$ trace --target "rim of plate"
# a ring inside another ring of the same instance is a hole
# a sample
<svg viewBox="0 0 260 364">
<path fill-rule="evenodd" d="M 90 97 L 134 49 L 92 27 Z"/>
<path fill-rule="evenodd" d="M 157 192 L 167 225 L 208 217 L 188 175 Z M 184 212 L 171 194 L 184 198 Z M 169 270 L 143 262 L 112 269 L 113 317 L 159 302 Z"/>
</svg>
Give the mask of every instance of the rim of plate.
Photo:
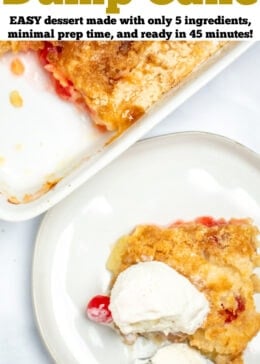
<svg viewBox="0 0 260 364">
<path fill-rule="evenodd" d="M 33 306 L 33 311 L 34 321 L 36 325 L 40 339 L 49 354 L 51 359 L 57 364 L 62 364 L 55 356 L 54 351 L 48 341 L 46 333 L 41 323 L 40 315 L 38 309 L 37 296 L 35 291 L 36 281 L 35 283 L 36 278 L 35 278 L 37 271 L 36 257 L 37 255 L 38 247 L 41 237 L 42 232 L 56 207 L 63 203 L 66 199 L 62 200 L 62 201 L 46 212 L 40 224 L 36 235 L 34 247 L 33 252 L 31 275 L 31 298 Z M 219 134 L 203 131 L 182 131 L 180 132 L 170 133 L 151 137 L 141 140 L 136 143 L 129 148 L 125 153 L 129 153 L 137 144 L 148 144 L 153 143 L 154 140 L 163 139 L 174 139 L 180 136 L 188 137 L 190 136 L 207 138 L 218 141 L 226 143 L 227 145 L 234 146 L 238 148 L 244 153 L 253 159 L 260 164 L 260 154 L 250 148 L 239 142 L 235 140 L 225 136 Z M 71 194 L 72 195 L 78 192 L 77 190 Z"/>
</svg>

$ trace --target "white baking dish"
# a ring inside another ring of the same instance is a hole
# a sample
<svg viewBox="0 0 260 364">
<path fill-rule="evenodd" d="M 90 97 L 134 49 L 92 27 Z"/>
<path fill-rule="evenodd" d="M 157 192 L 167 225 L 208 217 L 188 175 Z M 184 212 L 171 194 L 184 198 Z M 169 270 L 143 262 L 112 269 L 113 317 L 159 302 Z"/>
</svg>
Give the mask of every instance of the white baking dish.
<svg viewBox="0 0 260 364">
<path fill-rule="evenodd" d="M 111 134 L 99 132 L 85 114 L 68 103 L 61 100 L 50 90 L 51 86 L 48 78 L 42 71 L 33 55 L 19 55 L 26 67 L 26 74 L 22 77 L 14 76 L 10 71 L 10 62 L 14 55 L 7 55 L 0 60 L 0 81 L 1 85 L 0 98 L 0 190 L 5 192 L 0 195 L 0 218 L 12 221 L 24 220 L 35 216 L 45 211 L 68 195 L 123 152 L 203 86 L 251 46 L 252 42 L 241 42 L 228 45 L 218 54 L 201 66 L 177 89 L 173 90 L 134 125 L 112 143 L 104 146 L 105 142 L 110 139 Z M 51 182 L 60 179 L 56 186 L 32 201 L 21 204 L 15 204 L 9 201 L 14 196 L 18 199 L 26 194 L 35 195 L 47 181 Z M 8 101 L 8 96 L 11 90 L 19 90 L 24 100 L 24 106 L 20 109 L 13 108 Z"/>
</svg>

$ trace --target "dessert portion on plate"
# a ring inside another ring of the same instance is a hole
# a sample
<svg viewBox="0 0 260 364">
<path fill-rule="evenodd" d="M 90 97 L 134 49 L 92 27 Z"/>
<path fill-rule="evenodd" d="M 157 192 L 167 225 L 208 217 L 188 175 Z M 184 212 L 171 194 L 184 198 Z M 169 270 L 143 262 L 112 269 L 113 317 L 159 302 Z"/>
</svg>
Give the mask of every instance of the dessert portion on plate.
<svg viewBox="0 0 260 364">
<path fill-rule="evenodd" d="M 11 50 L 15 51 L 38 50 L 43 65 L 52 75 L 59 95 L 76 103 L 86 107 L 95 123 L 119 134 L 140 118 L 144 114 L 171 89 L 179 85 L 201 64 L 207 60 L 224 46 L 228 42 L 204 41 L 195 42 L 187 41 L 91 41 L 76 41 L 74 42 L 0 42 L 0 54 Z"/>
<path fill-rule="evenodd" d="M 249 219 L 216 220 L 209 217 L 202 217 L 190 222 L 178 221 L 166 228 L 153 225 L 139 225 L 132 233 L 121 238 L 115 245 L 107 262 L 107 267 L 112 274 L 111 286 L 109 290 L 109 296 L 97 296 L 90 301 L 87 308 L 88 317 L 95 321 L 112 325 L 129 345 L 139 336 L 144 336 L 148 339 L 161 343 L 163 347 L 149 362 L 153 364 L 162 363 L 156 357 L 176 351 L 172 347 L 164 348 L 166 344 L 181 342 L 199 351 L 202 357 L 218 364 L 243 363 L 242 355 L 249 341 L 260 331 L 260 315 L 256 310 L 253 295 L 259 291 L 259 281 L 253 270 L 259 265 L 259 256 L 257 252 L 257 240 L 258 230 Z M 185 346 L 180 348 L 186 350 Z"/>
</svg>

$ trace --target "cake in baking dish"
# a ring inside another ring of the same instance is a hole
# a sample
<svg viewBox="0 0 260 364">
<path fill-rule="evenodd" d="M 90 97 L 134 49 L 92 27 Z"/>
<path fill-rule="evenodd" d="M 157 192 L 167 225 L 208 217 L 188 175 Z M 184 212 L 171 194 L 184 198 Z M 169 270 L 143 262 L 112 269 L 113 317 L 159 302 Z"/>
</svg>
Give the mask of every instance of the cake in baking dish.
<svg viewBox="0 0 260 364">
<path fill-rule="evenodd" d="M 39 51 L 40 57 L 44 66 L 52 75 L 55 81 L 57 92 L 63 97 L 85 106 L 96 124 L 105 126 L 106 129 L 120 133 L 131 125 L 149 110 L 164 94 L 184 81 L 189 74 L 201 64 L 223 47 L 226 42 L 206 41 L 193 42 L 189 41 L 89 41 L 77 41 L 73 42 L 0 42 L 0 54 L 9 50 L 17 51 L 30 49 Z"/>
<path fill-rule="evenodd" d="M 120 133 L 132 124 L 148 111 L 152 105 L 162 98 L 164 94 L 181 83 L 196 67 L 215 53 L 223 46 L 224 42 L 178 42 L 172 41 L 132 42 L 64 42 L 56 46 L 56 51 L 50 46 L 45 55 L 48 65 L 46 66 L 61 83 L 65 87 L 73 87 L 83 99 L 94 121 L 98 124 L 103 125 L 109 130 L 115 130 Z"/>
</svg>

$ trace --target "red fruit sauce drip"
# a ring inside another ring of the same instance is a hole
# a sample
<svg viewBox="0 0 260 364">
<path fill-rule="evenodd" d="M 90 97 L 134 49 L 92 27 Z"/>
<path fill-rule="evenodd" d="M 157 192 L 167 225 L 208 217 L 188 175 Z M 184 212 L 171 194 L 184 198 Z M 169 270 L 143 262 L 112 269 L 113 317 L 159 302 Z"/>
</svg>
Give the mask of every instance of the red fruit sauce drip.
<svg viewBox="0 0 260 364">
<path fill-rule="evenodd" d="M 90 300 L 86 308 L 86 313 L 89 319 L 95 322 L 103 324 L 108 324 L 112 322 L 112 317 L 110 309 L 109 311 L 110 298 L 109 296 L 97 295 Z"/>
</svg>

